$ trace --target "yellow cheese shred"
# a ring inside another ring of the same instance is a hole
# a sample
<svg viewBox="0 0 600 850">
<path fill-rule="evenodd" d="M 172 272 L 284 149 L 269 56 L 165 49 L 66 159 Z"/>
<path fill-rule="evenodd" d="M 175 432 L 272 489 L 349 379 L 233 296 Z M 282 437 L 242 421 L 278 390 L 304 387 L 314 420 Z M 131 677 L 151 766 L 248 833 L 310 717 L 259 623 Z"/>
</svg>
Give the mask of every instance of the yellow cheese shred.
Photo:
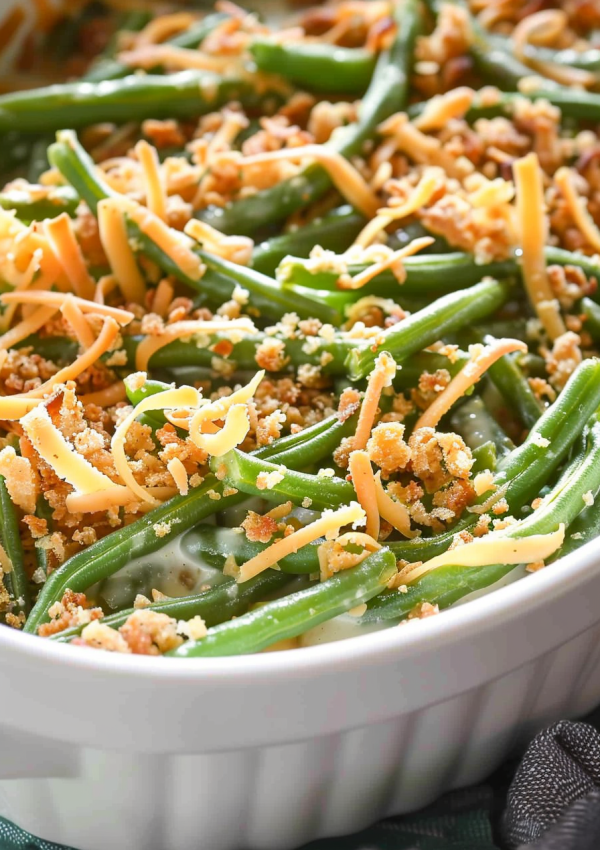
<svg viewBox="0 0 600 850">
<path fill-rule="evenodd" d="M 9 349 L 36 332 L 46 324 L 58 311 L 58 307 L 40 306 L 32 313 L 5 333 L 0 336 L 0 349 Z"/>
<path fill-rule="evenodd" d="M 169 389 L 143 399 L 119 425 L 112 438 L 111 445 L 111 450 L 116 469 L 123 481 L 136 497 L 143 501 L 158 504 L 157 500 L 150 494 L 148 489 L 138 484 L 129 465 L 125 451 L 125 442 L 128 430 L 136 418 L 143 413 L 148 411 L 182 407 L 188 407 L 197 408 L 200 401 L 200 394 L 195 388 L 186 386 L 175 389 Z"/>
<path fill-rule="evenodd" d="M 191 419 L 189 425 L 190 438 L 194 444 L 212 456 L 218 457 L 242 443 L 248 433 L 250 425 L 247 409 L 247 404 L 255 393 L 258 386 L 264 377 L 264 371 L 259 371 L 248 384 L 229 395 L 200 406 Z M 224 423 L 222 428 L 214 432 L 214 423 L 221 419 Z"/>
<path fill-rule="evenodd" d="M 134 149 L 142 168 L 145 187 L 147 205 L 151 212 L 163 221 L 167 220 L 166 195 L 160 170 L 160 165 L 156 148 L 142 139 L 136 145 Z"/>
<path fill-rule="evenodd" d="M 112 489 L 99 491 L 90 494 L 72 493 L 67 496 L 66 501 L 67 510 L 72 513 L 95 513 L 117 507 L 125 506 L 136 500 L 136 496 L 126 487 L 116 484 Z M 157 487 L 147 489 L 153 500 L 152 502 L 145 502 L 137 509 L 143 511 L 152 509 L 157 504 L 171 498 L 178 493 L 176 488 L 166 487 Z"/>
<path fill-rule="evenodd" d="M 244 582 L 273 566 L 282 558 L 297 551 L 304 546 L 324 535 L 329 539 L 336 537 L 340 528 L 346 525 L 362 523 L 365 519 L 365 513 L 361 506 L 355 501 L 346 506 L 342 507 L 334 511 L 324 511 L 320 519 L 277 541 L 241 566 L 238 581 Z"/>
<path fill-rule="evenodd" d="M 423 575 L 435 569 L 445 566 L 471 567 L 486 566 L 496 564 L 514 564 L 529 563 L 550 557 L 562 545 L 565 535 L 565 525 L 561 523 L 557 531 L 551 533 L 519 538 L 510 537 L 499 532 L 489 534 L 484 537 L 445 552 L 411 569 L 407 567 L 406 583 L 411 583 Z"/>
<path fill-rule="evenodd" d="M 52 468 L 59 477 L 73 486 L 78 492 L 87 494 L 116 487 L 115 483 L 80 455 L 53 423 L 45 405 L 39 405 L 22 418 L 20 423 L 24 432 L 38 453 Z"/>
<path fill-rule="evenodd" d="M 149 70 L 161 65 L 167 67 L 172 71 L 191 70 L 202 70 L 220 74 L 231 73 L 235 66 L 235 60 L 226 55 L 222 56 L 211 55 L 201 51 L 184 48 L 168 44 L 146 45 L 119 53 L 118 60 L 129 67 Z"/>
<path fill-rule="evenodd" d="M 0 295 L 0 302 L 4 304 L 41 304 L 47 306 L 55 306 L 57 310 L 63 307 L 67 294 L 62 293 L 31 290 L 24 292 L 11 292 Z M 115 320 L 119 325 L 124 326 L 130 323 L 134 319 L 134 314 L 124 309 L 107 306 L 96 301 L 84 299 L 71 295 L 73 301 L 84 314 L 90 312 L 100 315 L 109 317 Z"/>
<path fill-rule="evenodd" d="M 93 298 L 95 285 L 93 279 L 88 272 L 81 249 L 76 239 L 70 218 L 65 212 L 55 218 L 44 222 L 44 232 L 55 255 L 76 294 L 83 298 L 89 299 Z"/>
<path fill-rule="evenodd" d="M 443 129 L 451 119 L 463 117 L 470 108 L 475 94 L 474 90 L 468 87 L 460 86 L 444 94 L 435 96 L 427 102 L 423 111 L 413 122 L 415 127 L 423 132 Z"/>
<path fill-rule="evenodd" d="M 395 267 L 394 271 L 399 281 L 405 279 L 405 273 L 402 267 L 402 259 L 413 255 L 424 248 L 432 244 L 434 240 L 432 237 L 421 237 L 411 241 L 408 245 L 392 253 L 386 258 L 378 262 L 367 266 L 364 270 L 353 277 L 347 278 L 343 275 L 338 282 L 338 288 L 346 290 L 356 290 L 364 286 L 377 276 L 391 267 Z"/>
<path fill-rule="evenodd" d="M 415 430 L 426 427 L 435 428 L 454 403 L 466 393 L 500 357 L 515 351 L 527 353 L 527 345 L 522 341 L 511 339 L 499 339 L 487 346 L 476 345 L 471 347 L 471 359 L 434 400 L 432 404 L 425 410 L 415 425 Z"/>
<path fill-rule="evenodd" d="M 170 472 L 181 495 L 187 495 L 189 488 L 188 476 L 184 465 L 180 459 L 175 456 L 168 461 L 167 466 L 168 471 Z"/>
<path fill-rule="evenodd" d="M 246 318 L 232 320 L 186 320 L 179 322 L 175 322 L 165 327 L 164 332 L 159 335 L 145 337 L 138 346 L 136 352 L 136 370 L 141 371 L 147 371 L 149 362 L 152 355 L 165 346 L 178 339 L 197 335 L 221 332 L 230 332 L 234 336 L 240 333 L 254 333 L 256 329 L 252 321 Z"/>
<path fill-rule="evenodd" d="M 386 227 L 394 221 L 398 221 L 411 215 L 428 203 L 440 184 L 440 172 L 433 168 L 428 168 L 415 188 L 405 202 L 395 207 L 385 207 L 378 209 L 377 214 L 361 231 L 352 246 L 364 248 L 368 247 Z"/>
<path fill-rule="evenodd" d="M 98 205 L 98 223 L 101 242 L 112 270 L 121 290 L 127 301 L 143 304 L 146 290 L 145 284 L 129 242 L 122 209 L 117 198 L 108 198 L 100 201 Z"/>
<path fill-rule="evenodd" d="M 107 408 L 115 405 L 122 401 L 126 400 L 127 396 L 124 381 L 118 381 L 103 389 L 95 391 L 79 396 L 79 400 L 84 407 L 90 403 L 103 408 Z"/>
<path fill-rule="evenodd" d="M 400 502 L 392 499 L 384 489 L 381 480 L 381 473 L 378 471 L 374 478 L 378 510 L 381 517 L 389 523 L 406 538 L 413 538 L 418 536 L 418 532 L 411 529 L 410 515 L 406 506 Z"/>
<path fill-rule="evenodd" d="M 578 195 L 574 183 L 572 170 L 567 167 L 562 167 L 557 170 L 554 177 L 555 181 L 567 203 L 572 216 L 577 226 L 588 243 L 593 247 L 595 251 L 600 252 L 600 231 L 590 214 L 584 199 Z"/>
<path fill-rule="evenodd" d="M 239 265 L 249 265 L 254 247 L 254 241 L 248 237 L 222 234 L 211 226 L 197 219 L 190 219 L 183 230 L 187 235 L 199 242 L 207 251 Z"/>
<path fill-rule="evenodd" d="M 523 280 L 530 300 L 544 328 L 552 340 L 563 334 L 566 329 L 560 313 L 559 305 L 553 294 L 547 275 L 544 249 L 547 233 L 547 228 L 544 210 L 544 196 L 542 174 L 537 155 L 533 152 L 513 162 L 513 171 L 516 190 L 517 229 L 521 236 Z"/>
<path fill-rule="evenodd" d="M 366 452 L 362 450 L 350 452 L 349 459 L 349 470 L 358 500 L 366 515 L 366 534 L 376 540 L 379 536 L 380 524 L 376 487 L 371 463 Z"/>
<path fill-rule="evenodd" d="M 237 157 L 233 160 L 241 167 L 279 161 L 299 162 L 305 159 L 311 159 L 317 162 L 325 168 L 335 186 L 345 199 L 368 218 L 372 218 L 376 214 L 379 203 L 378 199 L 362 176 L 354 166 L 339 153 L 330 149 L 323 145 L 309 144 L 301 147 L 276 150 L 245 157 Z M 232 159 L 232 154 L 224 154 L 223 158 Z"/>
</svg>

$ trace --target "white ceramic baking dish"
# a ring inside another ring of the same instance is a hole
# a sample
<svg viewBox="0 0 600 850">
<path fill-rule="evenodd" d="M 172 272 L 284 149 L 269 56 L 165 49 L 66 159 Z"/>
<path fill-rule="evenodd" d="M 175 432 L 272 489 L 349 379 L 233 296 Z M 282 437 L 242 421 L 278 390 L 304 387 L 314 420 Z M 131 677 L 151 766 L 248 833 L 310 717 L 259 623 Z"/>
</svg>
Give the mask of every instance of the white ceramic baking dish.
<svg viewBox="0 0 600 850">
<path fill-rule="evenodd" d="M 595 541 L 560 562 L 486 596 L 426 620 L 344 641 L 295 651 L 222 659 L 173 660 L 109 655 L 95 650 L 63 646 L 0 627 L 0 813 L 37 835 L 84 850 L 286 850 L 321 836 L 354 832 L 380 817 L 419 808 L 449 789 L 481 780 L 526 736 L 558 717 L 582 715 L 600 701 L 600 556 Z"/>
</svg>

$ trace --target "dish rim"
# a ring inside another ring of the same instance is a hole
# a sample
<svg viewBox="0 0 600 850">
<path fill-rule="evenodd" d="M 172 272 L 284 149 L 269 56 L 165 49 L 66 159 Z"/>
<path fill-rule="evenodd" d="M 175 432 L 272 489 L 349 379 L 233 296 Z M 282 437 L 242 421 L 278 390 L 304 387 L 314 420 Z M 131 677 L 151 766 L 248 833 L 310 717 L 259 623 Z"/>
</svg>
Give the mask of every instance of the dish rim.
<svg viewBox="0 0 600 850">
<path fill-rule="evenodd" d="M 543 569 L 468 602 L 444 610 L 437 616 L 415 621 L 415 625 L 398 630 L 396 626 L 336 641 L 305 647 L 300 650 L 209 658 L 166 659 L 160 656 L 131 655 L 106 652 L 80 646 L 72 647 L 7 627 L 0 629 L 0 650 L 12 650 L 25 659 L 34 656 L 72 669 L 93 668 L 115 678 L 126 676 L 141 679 L 155 678 L 164 680 L 237 678 L 252 681 L 306 674 L 321 674 L 329 670 L 359 666 L 366 661 L 386 661 L 393 652 L 395 660 L 422 652 L 451 637 L 455 639 L 521 616 L 570 591 L 590 579 L 590 574 L 600 559 L 600 553 L 596 554 L 595 540 L 591 540 L 580 548 Z M 565 582 L 565 569 L 569 578 Z"/>
</svg>

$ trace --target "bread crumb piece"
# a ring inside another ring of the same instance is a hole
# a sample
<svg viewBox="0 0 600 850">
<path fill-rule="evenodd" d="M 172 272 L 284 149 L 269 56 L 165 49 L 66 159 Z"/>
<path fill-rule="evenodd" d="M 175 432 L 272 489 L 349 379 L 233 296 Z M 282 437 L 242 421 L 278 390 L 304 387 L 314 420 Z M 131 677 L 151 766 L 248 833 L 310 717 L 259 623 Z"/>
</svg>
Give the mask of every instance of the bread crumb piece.
<svg viewBox="0 0 600 850">
<path fill-rule="evenodd" d="M 590 490 L 583 494 L 583 500 L 586 506 L 591 507 L 594 503 L 594 498 L 593 494 L 591 490 Z"/>
<path fill-rule="evenodd" d="M 348 610 L 348 614 L 354 617 L 359 618 L 363 616 L 367 609 L 366 602 L 356 606 Z"/>
<path fill-rule="evenodd" d="M 157 537 L 162 538 L 169 534 L 171 530 L 171 522 L 161 522 L 153 524 L 153 529 Z"/>
<path fill-rule="evenodd" d="M 197 615 L 188 621 L 179 620 L 177 627 L 178 633 L 187 637 L 191 640 L 199 640 L 206 636 L 208 630 L 204 621 L 199 615 Z"/>
</svg>

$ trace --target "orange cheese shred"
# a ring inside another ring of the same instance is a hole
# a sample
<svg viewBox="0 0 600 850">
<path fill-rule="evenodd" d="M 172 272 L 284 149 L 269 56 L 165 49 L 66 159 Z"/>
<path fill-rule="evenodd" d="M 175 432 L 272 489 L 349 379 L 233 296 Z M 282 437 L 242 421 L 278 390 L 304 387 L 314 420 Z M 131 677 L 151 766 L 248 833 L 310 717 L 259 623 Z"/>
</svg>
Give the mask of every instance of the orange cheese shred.
<svg viewBox="0 0 600 850">
<path fill-rule="evenodd" d="M 562 167 L 557 170 L 554 177 L 555 181 L 567 203 L 575 223 L 588 243 L 593 247 L 595 251 L 600 252 L 600 231 L 589 212 L 587 205 L 584 199 L 578 195 L 574 183 L 572 170 L 566 167 Z"/>
<path fill-rule="evenodd" d="M 165 222 L 167 217 L 166 202 L 166 194 L 160 170 L 160 165 L 156 149 L 143 139 L 136 144 L 134 149 L 142 168 L 143 177 L 145 186 L 147 205 L 151 212 Z"/>
<path fill-rule="evenodd" d="M 521 236 L 523 280 L 530 300 L 544 328 L 552 340 L 563 334 L 566 329 L 560 313 L 559 305 L 553 294 L 547 275 L 544 249 L 547 233 L 547 226 L 544 211 L 544 196 L 542 174 L 537 155 L 533 152 L 513 163 L 513 171 L 516 190 L 517 229 Z"/>
<path fill-rule="evenodd" d="M 361 450 L 350 452 L 349 461 L 349 470 L 358 500 L 366 515 L 366 534 L 376 540 L 379 536 L 380 524 L 377 496 L 373 472 L 370 460 L 366 452 Z"/>
<path fill-rule="evenodd" d="M 389 523 L 406 538 L 414 538 L 420 533 L 411 529 L 410 515 L 406 506 L 399 502 L 392 499 L 384 489 L 381 480 L 381 473 L 378 471 L 374 477 L 378 510 L 381 517 Z"/>
<path fill-rule="evenodd" d="M 40 306 L 31 314 L 5 333 L 0 336 L 0 349 L 8 349 L 15 346 L 30 335 L 35 333 L 47 323 L 58 311 L 58 307 Z"/>
<path fill-rule="evenodd" d="M 114 275 L 126 300 L 137 303 L 143 304 L 146 290 L 145 284 L 129 242 L 122 209 L 118 199 L 108 198 L 100 201 L 98 205 L 98 223 L 101 242 Z"/>
<path fill-rule="evenodd" d="M 0 301 L 4 304 L 39 304 L 47 306 L 55 306 L 56 310 L 61 309 L 67 296 L 63 293 L 31 290 L 24 292 L 11 292 L 0 295 Z M 84 314 L 90 312 L 109 317 L 123 327 L 134 319 L 134 314 L 126 310 L 109 306 L 90 300 L 79 298 L 75 296 L 70 296 L 73 301 Z"/>
<path fill-rule="evenodd" d="M 376 263 L 369 265 L 361 272 L 350 278 L 342 277 L 338 282 L 338 288 L 346 290 L 356 290 L 363 287 L 378 275 L 390 268 L 396 266 L 394 270 L 399 278 L 404 272 L 401 264 L 403 259 L 413 255 L 424 248 L 432 244 L 434 240 L 432 237 L 421 237 L 411 241 L 408 245 L 392 253 L 386 258 Z"/>
<path fill-rule="evenodd" d="M 363 399 L 355 433 L 352 442 L 353 450 L 361 450 L 366 447 L 375 419 L 382 391 L 386 387 L 390 386 L 396 374 L 396 364 L 392 357 L 386 352 L 381 352 L 376 360 L 375 366 L 369 376 L 366 391 Z"/>
<path fill-rule="evenodd" d="M 70 218 L 65 212 L 55 218 L 44 221 L 44 232 L 53 251 L 76 295 L 91 300 L 94 296 L 95 284 L 87 269 L 81 249 L 76 239 Z"/>
<path fill-rule="evenodd" d="M 222 321 L 216 320 L 205 321 L 201 320 L 186 320 L 179 322 L 175 322 L 165 327 L 164 332 L 159 335 L 145 337 L 138 346 L 136 352 L 136 370 L 141 371 L 147 371 L 149 362 L 153 354 L 170 343 L 178 339 L 198 335 L 222 332 L 231 333 L 234 339 L 237 334 L 252 333 L 256 330 L 254 325 L 250 319 L 242 318 L 242 319 Z"/>
<path fill-rule="evenodd" d="M 61 308 L 62 313 L 73 330 L 80 345 L 84 350 L 89 348 L 93 345 L 95 337 L 92 330 L 80 308 L 74 300 L 72 296 L 67 296 Z"/>
</svg>

